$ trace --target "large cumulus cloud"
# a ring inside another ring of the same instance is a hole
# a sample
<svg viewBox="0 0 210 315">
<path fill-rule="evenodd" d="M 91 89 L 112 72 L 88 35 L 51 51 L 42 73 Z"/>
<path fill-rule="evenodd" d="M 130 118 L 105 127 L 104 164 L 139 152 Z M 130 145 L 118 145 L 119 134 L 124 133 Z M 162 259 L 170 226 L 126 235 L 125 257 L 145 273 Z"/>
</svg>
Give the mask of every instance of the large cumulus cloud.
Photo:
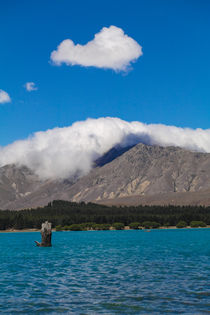
<svg viewBox="0 0 210 315">
<path fill-rule="evenodd" d="M 127 122 L 120 119 L 107 117 L 108 118 L 90 119 L 75 123 L 71 126 L 63 128 L 58 128 L 36 133 L 27 139 L 18 141 L 4 147 L 0 148 L 0 166 L 13 163 L 20 165 L 26 165 L 42 178 L 66 178 L 78 174 L 83 175 L 90 171 L 95 160 L 113 147 L 120 144 L 125 146 L 139 142 L 143 142 L 149 144 L 155 144 L 165 146 L 171 145 L 204 152 L 210 152 L 210 130 L 182 128 L 157 124 L 144 124 L 140 122 Z"/>
<path fill-rule="evenodd" d="M 142 47 L 133 39 L 124 33 L 122 29 L 115 26 L 110 26 L 109 28 L 105 27 L 98 33 L 94 35 L 94 39 L 90 41 L 85 45 L 75 44 L 71 39 L 67 39 L 61 42 L 57 49 L 51 53 L 51 59 L 55 65 L 60 65 L 63 63 L 73 66 L 74 65 L 78 65 L 87 67 L 91 66 L 101 68 L 108 68 L 112 69 L 116 71 L 125 71 L 130 65 L 134 61 L 139 58 L 142 54 Z"/>
</svg>

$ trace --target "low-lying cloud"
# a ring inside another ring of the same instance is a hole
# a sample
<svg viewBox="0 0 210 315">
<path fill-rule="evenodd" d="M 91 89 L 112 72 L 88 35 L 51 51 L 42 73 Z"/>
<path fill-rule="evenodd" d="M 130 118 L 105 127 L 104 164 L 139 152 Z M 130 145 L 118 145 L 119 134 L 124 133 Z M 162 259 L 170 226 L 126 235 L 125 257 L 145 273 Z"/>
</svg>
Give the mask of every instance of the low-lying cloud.
<svg viewBox="0 0 210 315">
<path fill-rule="evenodd" d="M 94 35 L 94 39 L 90 41 L 85 45 L 75 44 L 71 39 L 67 39 L 61 42 L 57 49 L 51 53 L 51 59 L 55 65 L 60 65 L 64 63 L 70 66 L 77 65 L 88 67 L 92 66 L 99 68 L 107 68 L 112 69 L 116 71 L 126 71 L 130 64 L 138 59 L 142 54 L 142 47 L 133 39 L 124 33 L 122 29 L 115 26 L 110 26 L 109 28 L 105 27 L 98 33 Z"/>
<path fill-rule="evenodd" d="M 0 89 L 0 104 L 8 103 L 11 102 L 11 99 L 9 95 L 6 91 Z"/>
<path fill-rule="evenodd" d="M 135 144 L 141 142 L 152 145 L 175 146 L 203 152 L 210 152 L 210 130 L 182 128 L 157 124 L 144 124 L 140 122 L 127 122 L 120 119 L 107 117 L 108 118 L 89 119 L 75 123 L 71 126 L 63 128 L 57 128 L 43 132 L 38 132 L 27 139 L 18 141 L 4 147 L 0 148 L 0 166 L 8 164 L 26 165 L 30 168 L 43 179 L 50 178 L 54 179 L 59 178 L 67 178 L 76 174 L 84 175 L 88 173 L 93 166 L 94 161 L 116 145 L 126 146 Z"/>
</svg>

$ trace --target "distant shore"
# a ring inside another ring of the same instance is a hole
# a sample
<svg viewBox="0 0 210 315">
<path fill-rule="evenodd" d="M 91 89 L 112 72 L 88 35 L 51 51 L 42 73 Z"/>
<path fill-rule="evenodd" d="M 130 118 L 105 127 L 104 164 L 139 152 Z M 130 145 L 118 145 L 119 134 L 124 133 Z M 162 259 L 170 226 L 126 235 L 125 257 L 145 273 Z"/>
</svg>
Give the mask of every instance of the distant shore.
<svg viewBox="0 0 210 315">
<path fill-rule="evenodd" d="M 21 233 L 28 232 L 40 232 L 40 229 L 8 229 L 6 230 L 0 230 L 0 233 L 16 233 L 23 232 Z M 123 230 L 140 230 L 145 231 L 156 230 L 160 230 L 177 229 L 181 229 L 174 226 L 170 226 L 168 227 L 162 226 L 158 228 L 154 229 L 132 229 L 128 226 L 125 226 Z M 210 225 L 205 226 L 207 227 L 198 227 L 196 228 L 203 229 L 210 228 Z M 184 228 L 187 229 L 193 229 L 193 227 L 188 226 Z M 112 231 L 114 231 L 117 230 L 111 227 L 109 230 Z M 85 231 L 96 231 L 98 230 L 88 229 Z M 54 232 L 56 232 L 56 229 L 54 228 L 51 230 Z M 66 231 L 61 231 L 64 232 Z M 59 232 L 58 230 L 57 232 Z"/>
<path fill-rule="evenodd" d="M 41 230 L 39 229 L 20 229 L 22 230 L 18 229 L 7 229 L 5 230 L 0 230 L 0 233 L 9 233 L 24 232 L 38 232 Z"/>
</svg>

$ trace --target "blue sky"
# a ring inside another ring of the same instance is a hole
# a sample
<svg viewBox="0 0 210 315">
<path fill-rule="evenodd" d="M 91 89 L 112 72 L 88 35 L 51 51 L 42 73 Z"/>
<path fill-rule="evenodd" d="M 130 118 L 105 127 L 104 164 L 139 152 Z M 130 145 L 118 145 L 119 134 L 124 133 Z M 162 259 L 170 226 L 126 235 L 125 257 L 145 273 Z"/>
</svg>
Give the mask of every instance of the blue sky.
<svg viewBox="0 0 210 315">
<path fill-rule="evenodd" d="M 209 32 L 210 28 L 210 1 L 172 1 L 155 0 L 103 1 L 67 1 L 63 0 L 27 1 L 0 0 L 0 88 L 10 95 L 12 102 L 0 105 L 0 145 L 5 145 L 15 140 L 24 138 L 36 131 L 57 127 L 69 126 L 76 121 L 85 119 L 89 117 L 95 118 L 108 116 L 117 117 L 129 121 L 135 120 L 147 123 L 159 123 L 184 127 L 199 128 L 210 128 L 210 64 L 209 60 L 210 42 Z M 114 25 L 120 28 L 142 46 L 143 54 L 132 66 L 132 70 L 125 73 L 91 67 L 69 66 L 54 66 L 50 60 L 50 53 L 65 39 L 70 38 L 76 43 L 85 44 L 93 38 L 102 28 Z M 27 92 L 23 85 L 27 82 L 34 82 L 39 90 Z"/>
</svg>

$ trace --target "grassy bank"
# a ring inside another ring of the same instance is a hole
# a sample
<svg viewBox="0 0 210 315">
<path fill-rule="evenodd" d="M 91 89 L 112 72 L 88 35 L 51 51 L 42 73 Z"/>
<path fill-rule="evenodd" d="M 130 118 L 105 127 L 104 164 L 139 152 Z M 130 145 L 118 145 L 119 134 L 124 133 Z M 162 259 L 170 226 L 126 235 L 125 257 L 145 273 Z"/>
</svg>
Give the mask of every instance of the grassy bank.
<svg viewBox="0 0 210 315">
<path fill-rule="evenodd" d="M 76 231 L 112 231 L 117 230 L 117 229 L 111 226 L 110 228 L 104 229 L 99 229 L 87 228 L 83 229 L 77 228 L 72 230 L 70 229 L 66 229 L 65 227 L 57 228 L 59 229 L 53 228 L 52 231 L 55 232 Z M 40 229 L 8 229 L 6 230 L 0 230 L 0 233 L 12 233 L 36 232 L 40 232 Z M 128 230 L 126 231 L 139 230 L 148 231 L 153 230 L 153 228 L 147 229 L 143 227 L 140 227 L 137 229 L 130 228 L 129 226 L 123 226 L 125 227 L 120 230 Z M 164 226 L 160 226 L 160 227 L 156 229 L 163 230 L 179 229 L 181 229 L 176 226 L 167 226 L 169 227 Z M 210 228 L 210 225 L 206 225 L 205 227 L 198 227 L 202 229 L 205 228 Z M 187 226 L 184 228 L 191 229 L 195 227 Z"/>
</svg>

